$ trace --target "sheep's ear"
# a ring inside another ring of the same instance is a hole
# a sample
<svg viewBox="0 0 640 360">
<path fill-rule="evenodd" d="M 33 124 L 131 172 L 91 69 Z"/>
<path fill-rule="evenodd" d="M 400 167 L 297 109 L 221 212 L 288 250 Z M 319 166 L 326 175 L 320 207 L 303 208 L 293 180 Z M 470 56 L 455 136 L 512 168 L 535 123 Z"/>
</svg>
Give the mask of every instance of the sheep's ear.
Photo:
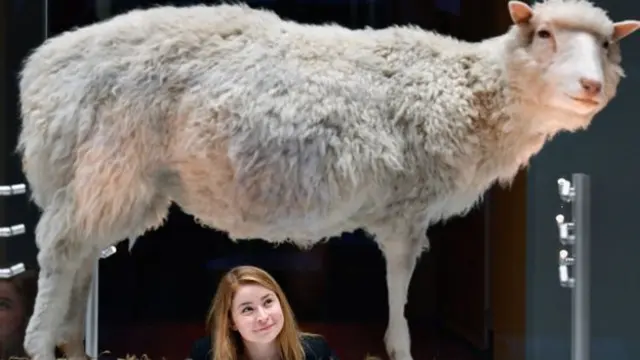
<svg viewBox="0 0 640 360">
<path fill-rule="evenodd" d="M 511 18 L 514 24 L 521 24 L 526 23 L 532 18 L 534 13 L 531 7 L 527 4 L 521 1 L 512 0 L 508 2 L 508 7 Z"/>
<path fill-rule="evenodd" d="M 622 39 L 631 34 L 640 28 L 640 21 L 634 20 L 627 20 L 614 23 L 614 27 L 613 40 L 618 41 Z"/>
</svg>

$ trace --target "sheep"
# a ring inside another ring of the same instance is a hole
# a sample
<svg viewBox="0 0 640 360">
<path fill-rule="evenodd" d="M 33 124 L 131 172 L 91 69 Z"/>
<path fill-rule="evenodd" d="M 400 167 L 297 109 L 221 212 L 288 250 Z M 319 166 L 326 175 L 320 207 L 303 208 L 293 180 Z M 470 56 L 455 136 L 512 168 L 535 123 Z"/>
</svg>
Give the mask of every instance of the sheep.
<svg viewBox="0 0 640 360">
<path fill-rule="evenodd" d="M 584 0 L 548 0 L 531 6 L 517 0 L 507 3 L 513 24 L 504 34 L 477 42 L 466 42 L 411 26 L 393 26 L 383 29 L 347 29 L 334 24 L 308 25 L 282 19 L 275 13 L 238 4 L 176 8 L 167 6 L 133 11 L 46 40 L 26 58 L 19 79 L 22 124 L 17 145 L 33 201 L 42 211 L 35 233 L 38 248 L 39 290 L 23 343 L 28 354 L 36 360 L 54 360 L 54 346 L 61 346 L 70 359 L 84 358 L 83 324 L 92 269 L 101 249 L 161 226 L 173 202 L 201 224 L 224 231 L 233 239 L 260 239 L 271 243 L 292 242 L 304 249 L 335 235 L 362 228 L 375 239 L 386 261 L 389 318 L 384 340 L 388 355 L 395 360 L 411 360 L 409 328 L 403 310 L 416 261 L 429 247 L 426 231 L 431 224 L 468 213 L 492 184 L 507 185 L 555 133 L 584 130 L 615 95 L 622 76 L 620 41 L 640 28 L 640 21 L 612 22 L 604 10 Z"/>
</svg>

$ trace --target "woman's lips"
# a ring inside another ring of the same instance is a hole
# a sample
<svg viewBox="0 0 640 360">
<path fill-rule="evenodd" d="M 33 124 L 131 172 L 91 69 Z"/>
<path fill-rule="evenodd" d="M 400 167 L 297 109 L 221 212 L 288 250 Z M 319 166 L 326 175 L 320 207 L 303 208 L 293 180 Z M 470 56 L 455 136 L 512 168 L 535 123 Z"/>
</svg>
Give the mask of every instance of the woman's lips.
<svg viewBox="0 0 640 360">
<path fill-rule="evenodd" d="M 262 332 L 270 329 L 276 324 L 272 324 L 270 325 L 269 325 L 265 327 L 260 328 L 256 331 L 258 332 Z"/>
</svg>

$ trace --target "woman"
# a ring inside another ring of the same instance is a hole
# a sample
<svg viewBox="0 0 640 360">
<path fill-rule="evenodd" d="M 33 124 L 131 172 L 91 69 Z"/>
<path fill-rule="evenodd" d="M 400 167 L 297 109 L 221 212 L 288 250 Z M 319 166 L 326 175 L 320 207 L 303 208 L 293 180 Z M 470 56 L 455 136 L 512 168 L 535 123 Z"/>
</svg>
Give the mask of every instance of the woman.
<svg viewBox="0 0 640 360">
<path fill-rule="evenodd" d="M 23 347 L 23 342 L 24 334 L 28 321 L 33 309 L 33 302 L 37 291 L 36 274 L 33 270 L 29 270 L 10 279 L 0 279 L 0 359 L 8 359 L 12 357 L 27 357 Z"/>
<path fill-rule="evenodd" d="M 289 304 L 278 283 L 264 270 L 251 266 L 239 266 L 229 271 L 220 282 L 207 319 L 207 326 L 210 336 L 196 340 L 191 352 L 191 359 L 198 360 L 338 360 L 322 336 L 300 332 Z"/>
</svg>

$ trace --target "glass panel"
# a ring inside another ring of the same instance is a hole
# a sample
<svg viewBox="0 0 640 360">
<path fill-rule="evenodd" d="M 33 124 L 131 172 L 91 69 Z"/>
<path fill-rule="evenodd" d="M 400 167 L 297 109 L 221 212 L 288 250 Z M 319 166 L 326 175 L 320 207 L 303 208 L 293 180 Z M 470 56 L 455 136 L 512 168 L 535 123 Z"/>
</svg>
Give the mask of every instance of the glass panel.
<svg viewBox="0 0 640 360">
<path fill-rule="evenodd" d="M 33 240 L 33 229 L 38 216 L 37 211 L 28 201 L 28 194 L 23 193 L 21 185 L 24 181 L 20 167 L 20 162 L 14 151 L 19 127 L 17 93 L 17 75 L 23 58 L 28 51 L 43 42 L 45 26 L 43 2 L 38 0 L 29 1 L 5 0 L 0 2 L 0 359 L 24 356 L 23 342 L 25 327 L 32 312 L 37 286 L 37 270 L 35 258 L 35 244 Z"/>
<path fill-rule="evenodd" d="M 20 126 L 18 111 L 17 78 L 24 56 L 32 49 L 41 44 L 45 36 L 44 9 L 42 0 L 24 1 L 14 0 L 0 1 L 0 139 L 0 186 L 8 186 L 21 184 L 25 182 L 21 169 L 21 162 L 16 153 L 17 135 Z M 28 266 L 35 266 L 35 244 L 33 240 L 33 230 L 39 215 L 37 210 L 28 200 L 28 193 L 10 196 L 0 196 L 0 227 L 12 226 L 22 224 L 26 226 L 26 234 L 20 236 L 7 238 L 0 238 L 0 249 L 5 250 L 1 252 L 0 259 L 2 268 L 22 261 Z"/>
<path fill-rule="evenodd" d="M 552 217 L 565 209 L 558 209 L 557 179 L 582 171 L 592 178 L 591 255 L 592 274 L 590 307 L 591 359 L 640 359 L 637 327 L 633 311 L 640 299 L 635 262 L 636 232 L 633 216 L 640 198 L 635 184 L 639 173 L 627 160 L 637 143 L 633 85 L 639 79 L 632 65 L 637 63 L 639 46 L 625 46 L 622 51 L 627 74 L 614 101 L 588 136 L 560 136 L 534 160 L 534 166 L 517 178 L 511 190 L 492 189 L 487 207 L 429 230 L 433 250 L 423 256 L 412 278 L 406 317 L 410 320 L 414 360 L 433 359 L 568 359 L 571 355 L 571 292 L 558 282 L 558 229 Z M 384 355 L 383 336 L 388 313 L 384 262 L 376 246 L 359 232 L 342 236 L 305 252 L 288 245 L 274 248 L 261 241 L 232 243 L 220 232 L 199 227 L 192 218 L 174 207 L 166 225 L 142 237 L 130 254 L 124 242 L 116 254 L 100 263 L 100 349 L 122 357 L 126 354 L 148 355 L 154 358 L 185 358 L 193 341 L 204 334 L 204 316 L 221 275 L 234 264 L 256 264 L 273 274 L 283 287 L 303 328 L 324 335 L 341 359 L 362 359 L 365 353 Z M 187 5 L 203 1 L 113 0 L 48 0 L 1 0 L 0 9 L 0 187 L 25 182 L 14 150 L 19 124 L 17 113 L 17 74 L 27 52 L 42 42 L 47 31 L 51 36 L 137 8 L 163 4 Z M 510 24 L 504 0 L 427 0 L 253 0 L 249 5 L 271 8 L 284 17 L 307 23 L 335 22 L 353 28 L 409 23 L 469 40 L 478 40 L 505 31 Z M 39 213 L 24 195 L 0 197 L 0 234 L 13 225 L 24 224 L 26 233 L 0 239 L 0 359 L 25 355 L 22 348 L 24 329 L 32 309 L 37 283 L 33 232 Z M 603 0 L 599 5 L 608 9 L 615 20 L 622 20 L 639 9 L 638 3 L 625 0 Z M 491 292 L 488 288 L 487 255 L 491 254 Z"/>
<path fill-rule="evenodd" d="M 337 238 L 304 252 L 288 244 L 277 248 L 258 240 L 235 243 L 219 232 L 197 226 L 191 217 L 173 207 L 166 225 L 141 237 L 130 254 L 126 243 L 118 244 L 118 253 L 100 262 L 100 338 L 99 349 L 120 356 L 127 354 L 148 355 L 152 358 L 185 358 L 193 341 L 204 334 L 204 317 L 221 275 L 232 266 L 243 264 L 257 265 L 270 272 L 283 287 L 303 328 L 324 335 L 342 359 L 362 359 L 366 353 L 384 355 L 383 337 L 388 315 L 384 262 L 376 245 L 360 231 Z M 466 217 L 430 231 L 433 250 L 423 256 L 413 275 L 406 315 L 411 323 L 414 360 L 431 359 L 435 356 L 460 360 L 475 359 L 487 348 L 486 327 L 484 256 L 478 256 L 465 267 L 458 266 L 458 248 L 467 246 L 471 254 L 484 254 L 484 209 L 479 209 Z M 415 1 L 261 0 L 249 4 L 272 9 L 284 17 L 307 23 L 335 22 L 351 28 L 411 23 L 452 35 L 465 33 L 455 6 L 438 9 L 433 2 Z M 187 5 L 203 1 L 66 0 L 50 2 L 48 8 L 48 32 L 50 36 L 134 9 L 160 4 Z M 33 255 L 14 250 L 17 257 L 26 259 Z M 474 282 L 475 287 L 466 287 L 467 282 Z"/>
</svg>

